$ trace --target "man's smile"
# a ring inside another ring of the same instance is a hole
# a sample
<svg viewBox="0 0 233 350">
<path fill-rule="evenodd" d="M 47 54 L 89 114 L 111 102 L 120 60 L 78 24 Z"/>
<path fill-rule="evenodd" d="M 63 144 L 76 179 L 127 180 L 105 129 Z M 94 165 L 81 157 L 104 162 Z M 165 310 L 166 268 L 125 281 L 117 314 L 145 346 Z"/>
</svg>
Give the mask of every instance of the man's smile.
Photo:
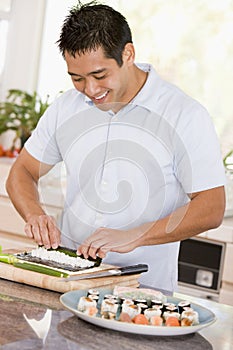
<svg viewBox="0 0 233 350">
<path fill-rule="evenodd" d="M 90 98 L 94 101 L 101 102 L 105 99 L 109 92 L 108 90 L 106 91 L 102 94 L 98 96 Z"/>
</svg>

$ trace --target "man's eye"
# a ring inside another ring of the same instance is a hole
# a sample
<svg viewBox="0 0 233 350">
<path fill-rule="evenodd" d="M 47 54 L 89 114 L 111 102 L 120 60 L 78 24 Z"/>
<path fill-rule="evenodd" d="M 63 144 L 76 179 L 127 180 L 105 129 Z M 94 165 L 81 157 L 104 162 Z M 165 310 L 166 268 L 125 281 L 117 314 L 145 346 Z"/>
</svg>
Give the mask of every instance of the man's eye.
<svg viewBox="0 0 233 350">
<path fill-rule="evenodd" d="M 80 82 L 84 79 L 82 78 L 73 78 L 73 81 L 76 82 Z"/>
<path fill-rule="evenodd" d="M 104 74 L 103 76 L 95 77 L 95 79 L 100 80 L 105 78 L 106 76 Z"/>
</svg>

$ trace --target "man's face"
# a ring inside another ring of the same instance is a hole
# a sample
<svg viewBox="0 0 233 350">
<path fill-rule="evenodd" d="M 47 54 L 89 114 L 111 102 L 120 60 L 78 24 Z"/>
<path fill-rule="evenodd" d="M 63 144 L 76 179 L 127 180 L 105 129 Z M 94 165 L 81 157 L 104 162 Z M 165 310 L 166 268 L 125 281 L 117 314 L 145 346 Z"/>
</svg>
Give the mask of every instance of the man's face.
<svg viewBox="0 0 233 350">
<path fill-rule="evenodd" d="M 118 110 L 121 104 L 129 102 L 132 97 L 132 93 L 129 82 L 129 74 L 130 66 L 132 66 L 132 62 L 128 58 L 128 56 L 123 54 L 123 64 L 120 68 L 116 61 L 110 58 L 106 58 L 102 48 L 98 48 L 97 50 L 78 55 L 77 53 L 75 57 L 66 52 L 65 57 L 68 69 L 68 73 L 71 77 L 75 88 L 80 92 L 90 98 L 97 107 L 104 110 L 109 109 Z"/>
</svg>

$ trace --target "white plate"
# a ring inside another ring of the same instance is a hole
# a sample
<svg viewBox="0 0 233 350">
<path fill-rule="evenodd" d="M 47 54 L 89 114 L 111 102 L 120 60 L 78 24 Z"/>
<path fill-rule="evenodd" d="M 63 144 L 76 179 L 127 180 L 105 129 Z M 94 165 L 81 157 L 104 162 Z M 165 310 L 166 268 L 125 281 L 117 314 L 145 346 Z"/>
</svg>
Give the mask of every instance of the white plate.
<svg viewBox="0 0 233 350">
<path fill-rule="evenodd" d="M 213 312 L 197 304 L 191 303 L 191 307 L 198 312 L 199 316 L 199 324 L 194 326 L 180 327 L 153 326 L 151 325 L 140 325 L 132 323 L 118 322 L 120 321 L 104 319 L 100 317 L 89 316 L 77 310 L 77 307 L 80 297 L 87 295 L 87 290 L 77 290 L 75 291 L 70 291 L 65 293 L 60 297 L 60 301 L 65 307 L 77 316 L 82 319 L 86 321 L 95 325 L 113 330 L 124 332 L 146 335 L 165 336 L 183 335 L 196 332 L 210 325 L 216 321 L 216 318 Z M 98 289 L 100 292 L 100 301 L 105 294 L 111 294 L 114 289 Z M 168 302 L 171 302 L 176 304 L 182 300 L 174 297 L 167 297 Z"/>
</svg>

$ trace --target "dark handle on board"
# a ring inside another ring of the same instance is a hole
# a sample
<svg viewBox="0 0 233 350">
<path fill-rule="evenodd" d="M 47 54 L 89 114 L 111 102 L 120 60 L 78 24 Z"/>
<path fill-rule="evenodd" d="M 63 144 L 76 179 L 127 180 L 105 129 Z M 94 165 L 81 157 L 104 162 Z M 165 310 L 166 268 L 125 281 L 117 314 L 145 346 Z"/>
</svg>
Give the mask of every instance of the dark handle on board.
<svg viewBox="0 0 233 350">
<path fill-rule="evenodd" d="M 148 265 L 146 264 L 138 264 L 136 265 L 128 266 L 119 268 L 120 272 L 121 270 L 121 275 L 126 275 L 135 274 L 145 272 L 149 271 L 148 270 Z"/>
</svg>

